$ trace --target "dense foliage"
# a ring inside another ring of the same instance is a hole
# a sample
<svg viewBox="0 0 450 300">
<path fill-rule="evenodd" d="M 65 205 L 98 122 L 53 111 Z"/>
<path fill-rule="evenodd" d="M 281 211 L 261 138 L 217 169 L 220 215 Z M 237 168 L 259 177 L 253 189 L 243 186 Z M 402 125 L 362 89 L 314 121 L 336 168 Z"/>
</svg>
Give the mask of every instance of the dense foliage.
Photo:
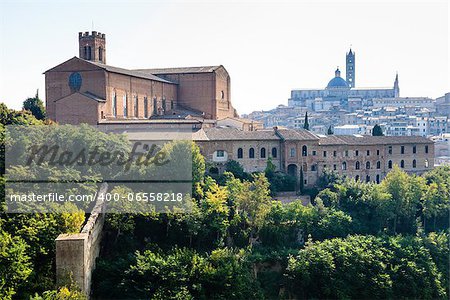
<svg viewBox="0 0 450 300">
<path fill-rule="evenodd" d="M 100 256 L 97 262 L 92 290 L 96 299 L 273 299 L 280 298 L 303 299 L 335 298 L 344 299 L 380 298 L 447 299 L 449 295 L 449 245 L 450 167 L 439 167 L 420 176 L 407 174 L 395 167 L 380 184 L 366 183 L 342 178 L 329 170 L 323 173 L 311 204 L 305 205 L 299 200 L 287 203 L 272 200 L 272 194 L 290 189 L 293 178 L 276 172 L 270 160 L 264 173 L 247 174 L 237 162 L 229 162 L 223 174 L 212 174 L 197 146 L 192 143 L 180 142 L 164 146 L 171 155 L 188 150 L 192 158 L 192 193 L 189 198 L 189 210 L 146 211 L 142 213 L 107 214 Z M 84 213 L 73 207 L 71 213 L 19 214 L 0 214 L 0 299 L 84 299 L 76 286 L 55 287 L 55 238 L 61 233 L 78 232 L 85 218 Z M 55 132 L 81 144 L 125 148 L 131 146 L 120 136 L 103 135 L 83 126 L 76 130 L 60 125 Z M 0 105 L 2 152 L 4 158 L 4 125 L 43 125 L 28 112 L 16 112 Z M 111 185 L 112 192 L 125 195 L 131 190 L 129 186 Z M 37 136 L 19 141 L 25 145 L 51 136 Z M 91 178 L 101 182 L 103 173 L 92 167 Z M 130 170 L 141 176 L 154 171 L 143 167 Z M 25 173 L 34 176 L 38 170 L 30 169 Z M 1 185 L 4 196 L 4 179 L 2 175 Z M 187 164 L 181 158 L 177 164 Z M 67 172 L 76 174 L 76 168 Z M 130 205 L 125 202 L 116 205 Z"/>
</svg>

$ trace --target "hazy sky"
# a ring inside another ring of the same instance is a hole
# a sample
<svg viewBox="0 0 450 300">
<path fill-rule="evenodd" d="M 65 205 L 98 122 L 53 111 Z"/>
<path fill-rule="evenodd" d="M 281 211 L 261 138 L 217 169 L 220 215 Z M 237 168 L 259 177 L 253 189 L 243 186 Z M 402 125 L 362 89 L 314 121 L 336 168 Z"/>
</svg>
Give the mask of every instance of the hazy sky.
<svg viewBox="0 0 450 300">
<path fill-rule="evenodd" d="M 421 96 L 438 97 L 449 91 L 449 5 L 447 1 L 263 1 L 76 1 L 17 1 L 0 0 L 0 100 L 11 107 L 20 108 L 23 100 L 35 94 L 37 87 L 44 98 L 44 71 L 78 54 L 78 31 L 96 30 L 106 34 L 107 64 L 127 68 L 172 67 L 177 66 L 225 65 L 231 77 L 232 102 L 240 113 L 273 108 L 279 104 L 286 104 L 292 88 L 323 88 L 334 75 L 335 66 L 340 66 L 345 78 L 345 54 L 351 44 L 356 53 L 356 87 L 391 87 L 397 70 L 399 74 L 401 96 Z"/>
</svg>

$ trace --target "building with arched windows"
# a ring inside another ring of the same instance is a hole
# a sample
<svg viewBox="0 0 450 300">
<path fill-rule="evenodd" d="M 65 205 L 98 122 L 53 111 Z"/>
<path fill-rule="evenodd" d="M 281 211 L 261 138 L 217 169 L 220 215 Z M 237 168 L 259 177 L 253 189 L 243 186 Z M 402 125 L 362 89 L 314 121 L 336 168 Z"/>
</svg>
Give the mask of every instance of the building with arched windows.
<svg viewBox="0 0 450 300">
<path fill-rule="evenodd" d="M 231 103 L 230 86 L 230 77 L 227 71 L 222 65 L 212 66 L 190 67 L 153 69 L 147 68 L 132 70 L 106 65 L 106 35 L 92 30 L 92 32 L 79 33 L 79 57 L 74 57 L 50 69 L 45 72 L 46 100 L 47 116 L 54 121 L 61 123 L 78 124 L 83 123 L 113 127 L 128 124 L 145 127 L 151 124 L 156 125 L 164 123 L 172 124 L 195 123 L 191 120 L 213 120 L 237 117 L 237 114 Z"/>
<path fill-rule="evenodd" d="M 293 175 L 298 179 L 303 178 L 305 186 L 314 186 L 325 169 L 332 170 L 346 177 L 379 183 L 396 165 L 409 173 L 420 174 L 433 168 L 434 146 L 432 140 L 422 137 L 399 137 L 377 136 L 347 135 L 338 136 L 332 135 L 326 136 L 314 134 L 306 130 L 300 130 L 275 128 L 252 131 L 244 131 L 236 129 L 214 127 L 216 128 L 203 128 L 194 134 L 194 138 L 206 160 L 219 170 L 224 172 L 226 161 L 217 159 L 217 153 L 226 153 L 227 160 L 234 160 L 240 163 L 246 172 L 264 171 L 270 158 L 278 171 Z M 301 171 L 304 176 L 299 176 Z"/>
</svg>

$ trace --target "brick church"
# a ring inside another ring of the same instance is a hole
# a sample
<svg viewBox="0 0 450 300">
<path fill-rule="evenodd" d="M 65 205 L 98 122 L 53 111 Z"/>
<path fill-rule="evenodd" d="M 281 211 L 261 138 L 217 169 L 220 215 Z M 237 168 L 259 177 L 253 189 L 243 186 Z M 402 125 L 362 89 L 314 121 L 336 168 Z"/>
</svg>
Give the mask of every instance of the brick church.
<svg viewBox="0 0 450 300">
<path fill-rule="evenodd" d="M 76 124 L 85 123 L 93 125 L 142 123 L 143 124 L 180 123 L 191 120 L 199 122 L 237 117 L 236 111 L 231 104 L 230 89 L 230 77 L 226 69 L 222 66 L 213 66 L 131 70 L 111 66 L 106 64 L 106 43 L 105 34 L 94 31 L 79 34 L 79 57 L 74 57 L 50 69 L 45 72 L 46 100 L 46 107 L 49 118 L 61 124 Z"/>
</svg>

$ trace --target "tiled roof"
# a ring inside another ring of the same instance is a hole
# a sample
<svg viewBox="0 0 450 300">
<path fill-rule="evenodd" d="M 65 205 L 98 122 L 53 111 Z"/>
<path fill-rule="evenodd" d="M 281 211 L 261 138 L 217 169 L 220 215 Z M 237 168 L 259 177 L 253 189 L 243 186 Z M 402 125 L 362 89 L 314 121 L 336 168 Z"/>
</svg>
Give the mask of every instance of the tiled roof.
<svg viewBox="0 0 450 300">
<path fill-rule="evenodd" d="M 135 71 L 144 72 L 148 74 L 167 74 L 188 73 L 209 73 L 213 72 L 222 66 L 201 66 L 199 67 L 186 67 L 164 68 L 142 69 L 138 69 Z"/>
<path fill-rule="evenodd" d="M 331 136 L 321 137 L 319 141 L 319 145 L 379 145 L 400 144 L 423 143 L 433 143 L 430 139 L 424 137 L 414 136 L 372 136 L 350 135 L 329 135 Z"/>
<path fill-rule="evenodd" d="M 319 138 L 318 136 L 309 131 L 302 129 L 278 129 L 277 131 L 282 139 L 287 140 L 318 140 Z"/>
<path fill-rule="evenodd" d="M 223 141 L 246 140 L 280 140 L 273 130 L 244 131 L 233 128 L 226 128 L 214 127 L 210 128 L 202 129 L 208 140 L 218 141 L 222 140 Z"/>
<path fill-rule="evenodd" d="M 163 79 L 152 74 L 135 70 L 130 70 L 112 66 L 96 62 L 85 60 L 83 60 L 89 63 L 93 64 L 109 72 L 115 73 L 132 76 L 134 77 L 148 79 L 155 81 L 163 82 L 165 83 L 176 84 L 172 82 L 164 79 Z"/>
</svg>

